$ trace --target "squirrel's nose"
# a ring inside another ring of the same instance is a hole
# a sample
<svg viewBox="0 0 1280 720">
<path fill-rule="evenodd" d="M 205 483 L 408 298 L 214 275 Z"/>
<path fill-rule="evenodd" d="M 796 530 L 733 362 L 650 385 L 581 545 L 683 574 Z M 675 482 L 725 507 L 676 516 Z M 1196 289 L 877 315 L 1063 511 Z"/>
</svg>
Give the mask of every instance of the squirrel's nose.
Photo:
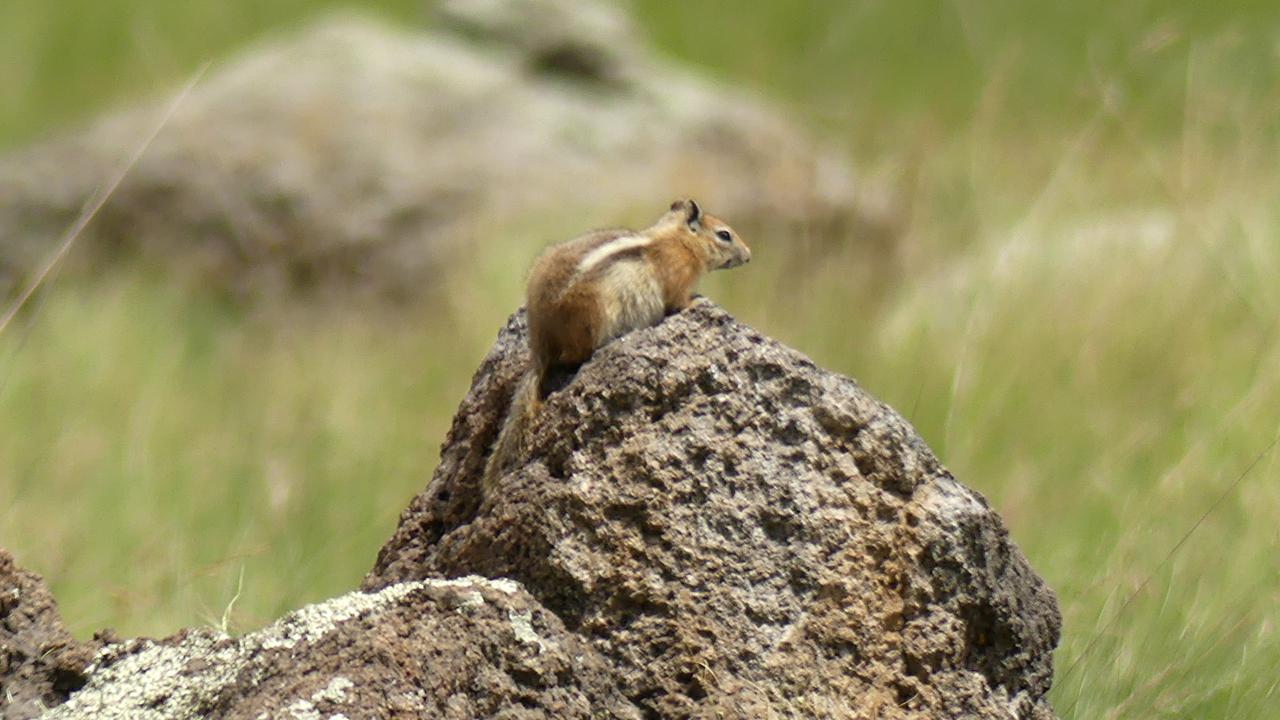
<svg viewBox="0 0 1280 720">
<path fill-rule="evenodd" d="M 743 245 L 742 251 L 731 254 L 726 261 L 720 268 L 723 269 L 728 269 L 742 265 L 750 261 L 751 257 L 751 251 Z"/>
</svg>

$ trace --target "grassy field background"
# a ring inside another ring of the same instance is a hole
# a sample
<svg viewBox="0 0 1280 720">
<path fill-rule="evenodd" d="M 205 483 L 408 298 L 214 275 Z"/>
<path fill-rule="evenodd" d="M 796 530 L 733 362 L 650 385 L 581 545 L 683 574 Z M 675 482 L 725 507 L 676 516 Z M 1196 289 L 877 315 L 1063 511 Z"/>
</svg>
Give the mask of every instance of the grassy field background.
<svg viewBox="0 0 1280 720">
<path fill-rule="evenodd" d="M 1280 8 L 1262 3 L 1047 1 L 1020 5 L 972 2 L 642 2 L 633 7 L 666 52 L 775 97 L 817 129 L 846 144 L 857 165 L 896 184 L 910 200 L 900 284 L 874 297 L 846 284 L 852 251 L 805 273 L 768 256 L 703 288 L 744 320 L 859 381 L 910 419 L 958 478 L 990 498 L 1033 563 L 1057 591 L 1066 621 L 1053 700 L 1063 718 L 1280 718 L 1280 451 L 1280 214 Z M 90 282 L 55 286 L 41 297 L 40 312 L 0 335 L 0 544 L 50 581 L 77 636 L 111 625 L 125 635 L 162 635 L 197 622 L 242 631 L 357 584 L 409 497 L 426 483 L 454 408 L 506 312 L 519 303 L 518 277 L 499 268 L 466 267 L 454 283 L 488 298 L 466 317 L 230 307 L 141 271 L 124 270 Z M 305 0 L 202 2 L 8 0 L 0 30 L 0 149 L 16 147 L 120 103 L 174 87 L 206 59 L 319 14 L 334 3 Z M 406 23 L 421 22 L 421 2 L 384 0 L 363 5 Z"/>
</svg>

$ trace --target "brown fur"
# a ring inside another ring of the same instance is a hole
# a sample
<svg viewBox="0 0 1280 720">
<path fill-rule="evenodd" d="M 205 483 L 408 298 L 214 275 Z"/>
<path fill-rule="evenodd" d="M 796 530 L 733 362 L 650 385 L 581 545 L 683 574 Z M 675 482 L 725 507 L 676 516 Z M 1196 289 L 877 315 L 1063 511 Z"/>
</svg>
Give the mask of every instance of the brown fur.
<svg viewBox="0 0 1280 720">
<path fill-rule="evenodd" d="M 603 244 L 630 233 L 626 230 L 603 230 L 593 232 L 547 251 L 533 265 L 527 287 L 527 312 L 531 353 L 536 367 L 542 374 L 553 365 L 572 365 L 585 361 L 595 349 L 593 330 L 607 319 L 601 316 L 596 290 L 590 283 L 573 282 L 577 259 Z"/>
<path fill-rule="evenodd" d="M 668 313 L 684 309 L 690 301 L 694 287 L 701 276 L 706 273 L 706 262 L 687 237 L 677 234 L 667 241 L 656 243 L 646 249 L 650 264 L 654 269 L 664 290 L 664 300 Z"/>
<path fill-rule="evenodd" d="M 531 362 L 513 397 L 512 406 L 485 469 L 481 490 L 487 493 L 521 450 L 524 437 L 541 404 L 541 389 L 549 370 L 557 366 L 573 366 L 586 361 L 598 347 L 627 332 L 659 322 L 663 316 L 687 308 L 698 280 L 710 270 L 734 267 L 750 260 L 750 249 L 723 221 L 703 213 L 693 200 L 678 201 L 650 227 L 640 232 L 628 230 L 597 230 L 546 250 L 534 263 L 527 286 L 527 309 Z"/>
</svg>

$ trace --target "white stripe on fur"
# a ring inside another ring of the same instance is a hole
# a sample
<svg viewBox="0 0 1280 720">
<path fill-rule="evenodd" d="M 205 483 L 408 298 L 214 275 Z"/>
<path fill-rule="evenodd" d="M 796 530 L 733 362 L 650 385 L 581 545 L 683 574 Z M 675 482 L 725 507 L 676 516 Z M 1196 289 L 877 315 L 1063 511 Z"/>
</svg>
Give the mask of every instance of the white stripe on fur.
<svg viewBox="0 0 1280 720">
<path fill-rule="evenodd" d="M 645 246 L 652 242 L 652 238 L 643 235 L 636 234 L 621 236 L 605 243 L 584 255 L 577 265 L 577 274 L 585 274 L 606 261 L 614 254 Z"/>
</svg>

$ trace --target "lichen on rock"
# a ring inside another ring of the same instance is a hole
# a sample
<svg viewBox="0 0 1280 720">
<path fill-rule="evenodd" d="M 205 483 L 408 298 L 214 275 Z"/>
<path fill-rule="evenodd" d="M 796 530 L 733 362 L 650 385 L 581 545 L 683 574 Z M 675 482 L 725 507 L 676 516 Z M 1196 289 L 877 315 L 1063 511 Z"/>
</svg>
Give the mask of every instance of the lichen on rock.
<svg viewBox="0 0 1280 720">
<path fill-rule="evenodd" d="M 493 717 L 519 710 L 516 717 L 590 719 L 589 707 L 622 718 L 640 717 L 613 687 L 607 667 L 513 582 L 475 577 L 402 583 L 374 593 L 355 592 L 301 609 L 259 631 L 234 639 L 210 628 L 189 629 L 165 640 L 134 640 L 105 646 L 86 670 L 89 684 L 42 717 L 52 720 L 88 719 L 171 720 L 191 718 L 291 718 L 295 720 L 407 716 L 446 717 Z M 524 634 L 548 640 L 530 646 Z"/>
</svg>

